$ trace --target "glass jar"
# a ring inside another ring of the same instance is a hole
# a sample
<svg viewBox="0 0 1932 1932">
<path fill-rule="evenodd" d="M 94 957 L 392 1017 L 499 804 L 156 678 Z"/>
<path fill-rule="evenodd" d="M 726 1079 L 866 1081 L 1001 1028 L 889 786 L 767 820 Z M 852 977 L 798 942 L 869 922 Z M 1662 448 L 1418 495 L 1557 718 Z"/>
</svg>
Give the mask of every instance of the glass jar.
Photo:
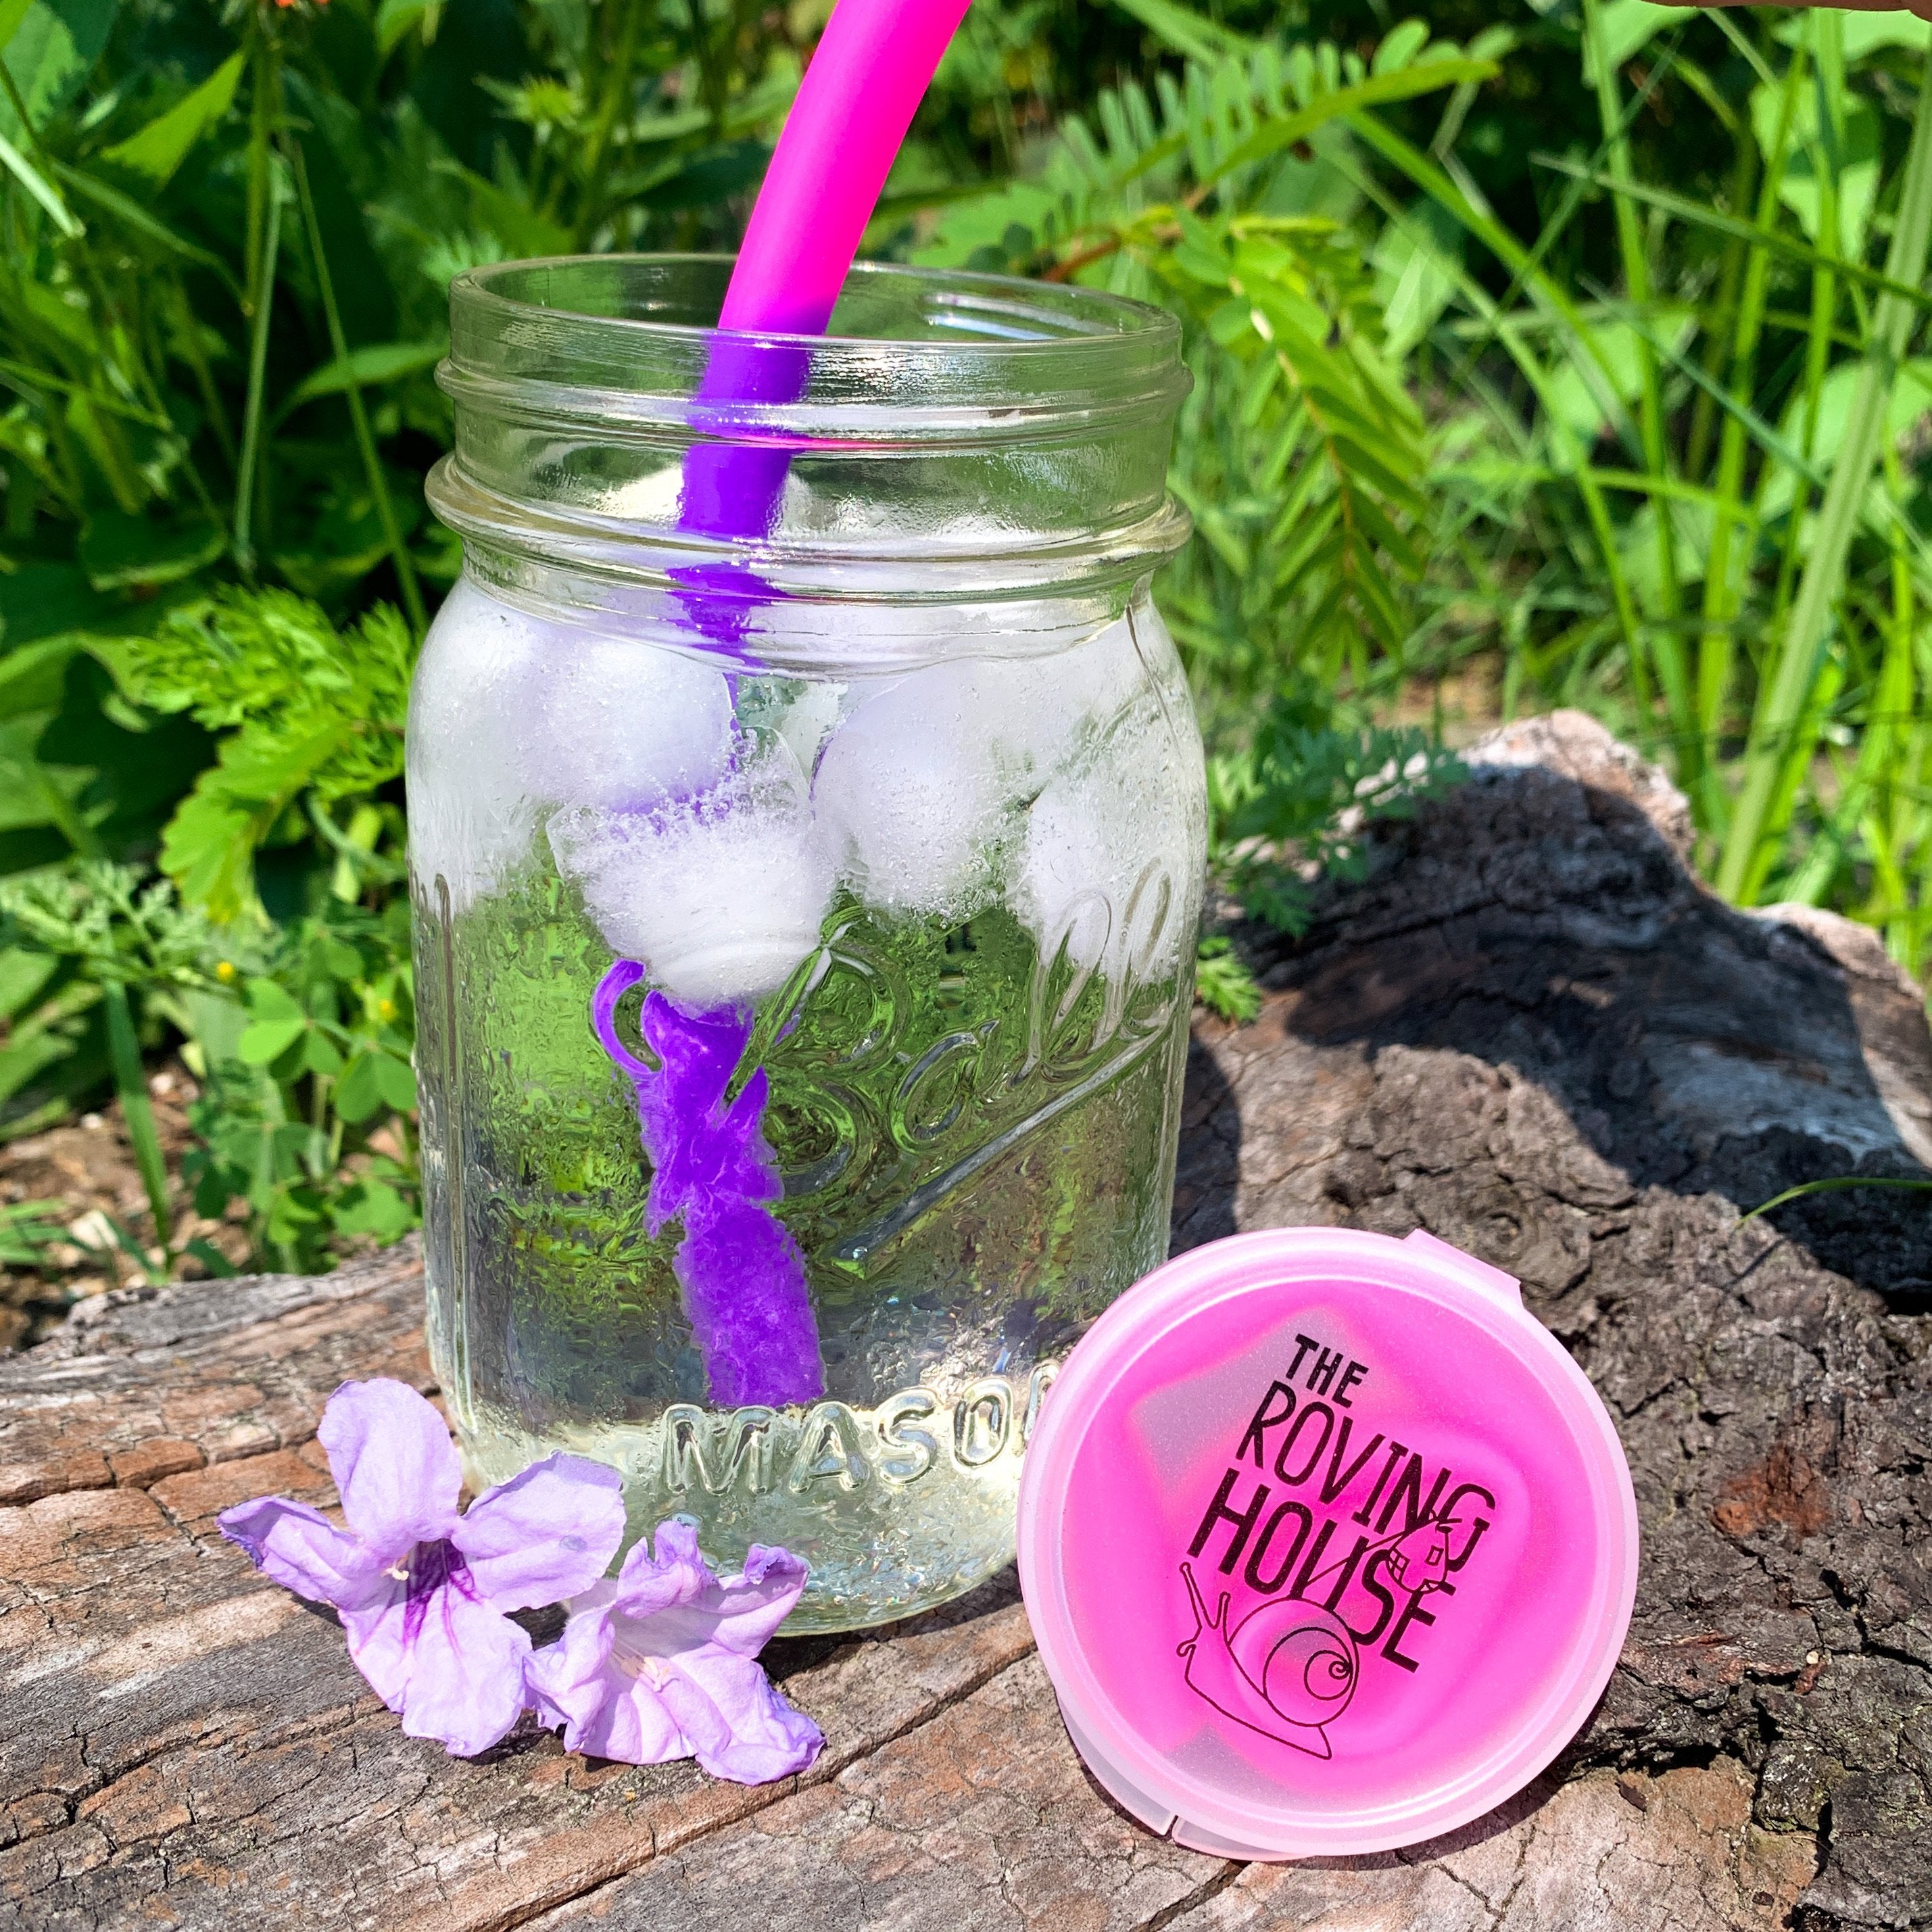
<svg viewBox="0 0 1932 1932">
<path fill-rule="evenodd" d="M 757 1542 L 798 1551 L 812 1574 L 793 1628 L 854 1628 L 946 1600 L 1010 1559 L 1018 1460 L 1057 1362 L 1089 1320 L 1165 1255 L 1205 841 L 1202 751 L 1185 682 L 1148 584 L 1188 527 L 1164 487 L 1172 418 L 1186 385 L 1172 318 L 1098 293 L 969 274 L 860 268 L 824 340 L 716 336 L 728 261 L 604 257 L 489 266 L 456 279 L 444 387 L 455 404 L 455 448 L 430 479 L 434 508 L 465 539 L 464 574 L 432 628 L 415 681 L 408 748 L 430 1351 L 474 1484 L 497 1483 L 560 1447 L 622 1471 L 633 1536 L 682 1514 L 726 1567 Z"/>
</svg>

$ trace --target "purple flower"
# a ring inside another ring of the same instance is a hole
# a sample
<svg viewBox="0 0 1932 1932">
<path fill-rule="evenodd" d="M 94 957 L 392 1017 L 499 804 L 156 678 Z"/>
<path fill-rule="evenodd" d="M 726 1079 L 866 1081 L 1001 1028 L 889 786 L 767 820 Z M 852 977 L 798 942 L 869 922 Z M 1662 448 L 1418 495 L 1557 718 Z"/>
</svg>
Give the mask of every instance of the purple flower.
<svg viewBox="0 0 1932 1932">
<path fill-rule="evenodd" d="M 617 1472 L 584 1458 L 556 1454 L 484 1494 L 459 1516 L 460 1464 L 444 1420 L 416 1389 L 389 1378 L 346 1382 L 328 1401 L 318 1430 L 349 1527 L 339 1530 L 313 1507 L 284 1498 L 263 1497 L 224 1511 L 218 1525 L 266 1576 L 297 1594 L 339 1610 L 352 1661 L 412 1736 L 436 1738 L 454 1756 L 473 1756 L 500 1741 L 514 1724 L 529 1701 L 524 1676 L 531 1640 L 505 1612 L 552 1604 L 585 1590 L 604 1574 L 622 1540 L 625 1520 Z"/>
<path fill-rule="evenodd" d="M 616 1580 L 599 1580 L 575 1600 L 562 1638 L 532 1658 L 527 1676 L 541 1720 L 562 1726 L 568 1750 L 637 1764 L 692 1756 L 710 1774 L 746 1784 L 763 1783 L 800 1772 L 813 1762 L 824 1742 L 816 1724 L 788 1704 L 754 1660 L 802 1592 L 806 1572 L 803 1562 L 784 1550 L 753 1546 L 740 1574 L 721 1581 L 698 1551 L 694 1529 L 674 1520 L 658 1526 L 656 1560 L 642 1540 L 632 1550 Z"/>
</svg>

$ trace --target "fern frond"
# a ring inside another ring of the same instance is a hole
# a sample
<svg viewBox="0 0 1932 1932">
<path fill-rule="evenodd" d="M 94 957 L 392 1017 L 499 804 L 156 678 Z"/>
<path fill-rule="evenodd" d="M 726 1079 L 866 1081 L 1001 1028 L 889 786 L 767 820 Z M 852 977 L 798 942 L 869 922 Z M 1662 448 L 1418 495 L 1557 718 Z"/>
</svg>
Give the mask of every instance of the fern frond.
<svg viewBox="0 0 1932 1932">
<path fill-rule="evenodd" d="M 126 673 L 134 696 L 159 711 L 188 711 L 208 729 L 224 734 L 217 763 L 202 774 L 163 833 L 162 864 L 188 905 L 224 923 L 258 912 L 254 886 L 254 855 L 287 812 L 306 795 L 322 806 L 376 792 L 402 772 L 404 720 L 416 644 L 409 627 L 393 609 L 379 606 L 350 633 L 338 632 L 319 605 L 284 590 L 233 591 L 175 613 L 150 636 L 130 643 Z"/>
</svg>

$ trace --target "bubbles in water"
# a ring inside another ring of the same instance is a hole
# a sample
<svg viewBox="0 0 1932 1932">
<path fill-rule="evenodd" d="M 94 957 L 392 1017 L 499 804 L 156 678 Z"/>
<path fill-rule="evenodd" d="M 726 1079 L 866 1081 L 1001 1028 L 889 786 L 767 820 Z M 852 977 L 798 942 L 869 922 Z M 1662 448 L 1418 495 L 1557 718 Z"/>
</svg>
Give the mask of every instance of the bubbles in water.
<svg viewBox="0 0 1932 1932">
<path fill-rule="evenodd" d="M 816 832 L 805 782 L 788 747 L 778 740 L 747 754 L 741 767 L 698 796 L 638 812 L 582 806 L 557 813 L 548 831 L 560 870 L 580 888 L 586 910 L 614 953 L 644 962 L 652 982 L 682 1002 L 700 1007 L 748 1000 L 776 991 L 816 945 L 834 884 L 834 865 Z"/>
</svg>

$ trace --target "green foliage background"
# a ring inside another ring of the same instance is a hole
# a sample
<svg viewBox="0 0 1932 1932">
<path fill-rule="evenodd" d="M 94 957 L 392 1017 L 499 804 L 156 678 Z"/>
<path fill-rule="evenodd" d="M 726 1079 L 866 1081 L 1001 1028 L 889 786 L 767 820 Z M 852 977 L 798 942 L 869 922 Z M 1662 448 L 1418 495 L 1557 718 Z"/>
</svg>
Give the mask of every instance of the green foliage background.
<svg viewBox="0 0 1932 1932">
<path fill-rule="evenodd" d="M 1431 734 L 1391 724 L 1472 664 L 1493 679 L 1504 711 L 1580 704 L 1670 766 L 1691 796 L 1709 874 L 1734 898 L 1828 903 L 1870 922 L 1915 970 L 1932 954 L 1932 512 L 1923 485 L 1932 361 L 1920 348 L 1932 196 L 1932 111 L 1921 94 L 1928 28 L 1903 15 L 1727 14 L 1623 0 L 1436 0 L 1410 18 L 1377 1 L 975 0 L 868 237 L 874 253 L 1085 281 L 1171 306 L 1196 374 L 1172 476 L 1200 534 L 1159 585 L 1208 727 L 1220 880 L 1256 918 L 1292 928 L 1310 864 L 1348 865 L 1359 825 L 1454 776 Z M 352 1240 L 393 1238 L 416 1214 L 400 750 L 410 663 L 458 553 L 422 510 L 422 478 L 449 434 L 434 381 L 451 276 L 478 261 L 588 249 L 730 248 L 828 7 L 818 0 L 0 0 L 0 1134 L 20 1134 L 117 1090 L 154 1204 L 126 1245 L 148 1272 L 180 1264 L 141 1064 L 175 1045 L 202 1082 L 190 1171 L 202 1212 L 243 1207 L 263 1262 L 314 1268 Z M 1203 949 L 1203 993 L 1238 1013 L 1253 992 L 1225 937 Z"/>
</svg>

